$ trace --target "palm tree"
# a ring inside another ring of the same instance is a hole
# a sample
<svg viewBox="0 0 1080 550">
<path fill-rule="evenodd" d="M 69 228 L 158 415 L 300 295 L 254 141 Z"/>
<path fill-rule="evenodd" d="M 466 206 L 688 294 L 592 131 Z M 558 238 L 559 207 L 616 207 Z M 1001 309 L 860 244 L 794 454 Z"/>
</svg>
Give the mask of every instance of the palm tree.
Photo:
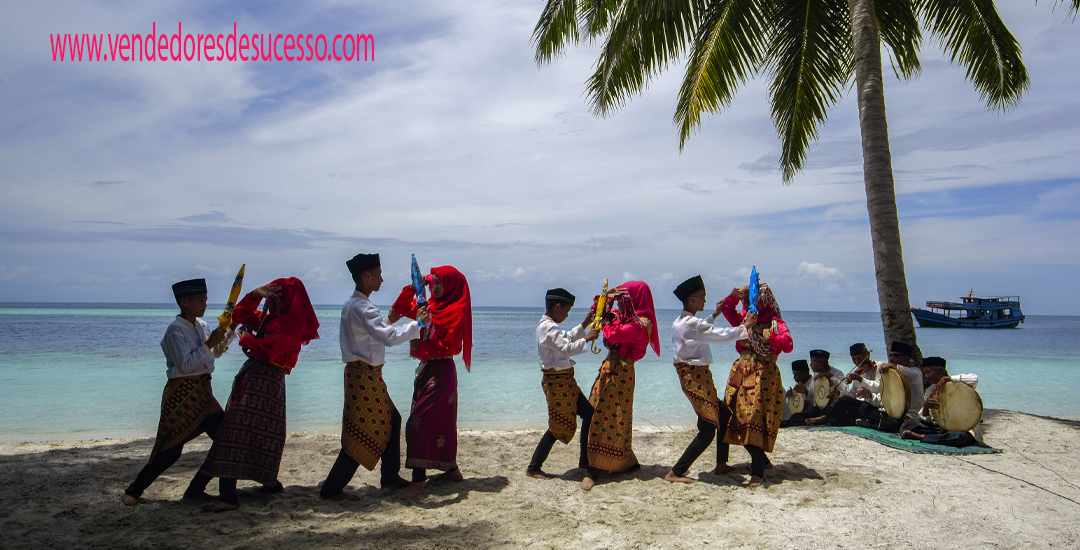
<svg viewBox="0 0 1080 550">
<path fill-rule="evenodd" d="M 903 261 L 886 120 L 882 76 L 881 43 L 887 47 L 896 76 L 910 79 L 922 70 L 918 56 L 924 27 L 938 39 L 951 59 L 966 68 L 968 78 L 991 110 L 1006 110 L 1018 102 L 1029 81 L 1018 43 L 1001 20 L 991 0 L 548 0 L 533 33 L 536 63 L 542 66 L 561 54 L 568 45 L 603 38 L 601 53 L 586 88 L 594 115 L 606 117 L 641 92 L 652 78 L 685 55 L 688 59 L 673 121 L 680 129 L 680 149 L 700 123 L 702 112 L 714 113 L 729 105 L 739 84 L 762 73 L 770 79 L 771 114 L 782 144 L 780 164 L 785 185 L 801 170 L 808 145 L 826 118 L 828 108 L 838 102 L 854 81 L 859 106 L 867 206 L 871 228 L 878 294 L 885 339 L 916 344 Z"/>
</svg>

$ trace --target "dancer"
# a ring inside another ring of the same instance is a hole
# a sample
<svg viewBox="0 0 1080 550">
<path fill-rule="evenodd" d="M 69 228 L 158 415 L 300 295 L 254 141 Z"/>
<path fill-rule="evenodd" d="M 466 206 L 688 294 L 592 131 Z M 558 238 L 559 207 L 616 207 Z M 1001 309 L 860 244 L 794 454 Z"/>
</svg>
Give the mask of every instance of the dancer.
<svg viewBox="0 0 1080 550">
<path fill-rule="evenodd" d="M 207 288 L 204 279 L 193 279 L 173 284 L 172 290 L 180 312 L 166 330 L 160 344 L 166 360 L 168 381 L 163 391 L 160 416 L 156 441 L 148 462 L 122 496 L 122 503 L 128 506 L 136 505 L 145 489 L 180 458 L 184 444 L 205 432 L 213 440 L 225 414 L 212 392 L 211 375 L 214 370 L 214 360 L 223 353 L 213 349 L 217 344 L 230 339 L 234 334 L 223 325 L 210 332 L 207 323 L 200 319 L 207 309 Z M 211 498 L 204 492 L 205 484 L 193 480 L 184 494 L 184 498 Z"/>
<path fill-rule="evenodd" d="M 726 427 L 731 414 L 726 405 L 721 403 L 718 397 L 710 367 L 713 360 L 709 343 L 724 343 L 747 339 L 747 329 L 755 324 L 756 315 L 748 314 L 742 324 L 732 328 L 714 327 L 714 320 L 721 314 L 721 302 L 717 303 L 715 311 L 705 319 L 696 318 L 696 313 L 703 311 L 706 303 L 706 292 L 703 280 L 700 275 L 684 281 L 673 292 L 683 305 L 683 311 L 673 324 L 674 363 L 682 389 L 698 416 L 698 434 L 686 449 L 676 464 L 665 476 L 665 480 L 671 482 L 694 483 L 694 479 L 684 476 L 692 464 L 712 442 L 719 427 Z"/>
<path fill-rule="evenodd" d="M 285 377 L 295 366 L 301 347 L 318 338 L 319 323 L 302 282 L 296 278 L 281 278 L 259 287 L 247 294 L 235 307 L 232 318 L 246 331 L 239 342 L 248 358 L 236 376 L 223 420 L 215 440 L 197 477 L 201 477 L 204 483 L 215 476 L 219 478 L 219 501 L 201 505 L 204 511 L 219 512 L 237 509 L 239 504 L 236 492 L 236 479 L 252 480 L 264 484 L 260 491 L 274 493 L 285 490 L 277 479 L 286 433 Z M 262 299 L 268 300 L 263 312 L 257 310 Z"/>
<path fill-rule="evenodd" d="M 589 491 L 594 487 L 601 471 L 618 472 L 639 468 L 638 460 L 632 449 L 633 405 L 635 382 L 634 363 L 644 357 L 649 346 L 659 356 L 659 340 L 651 291 L 646 283 L 639 281 L 629 281 L 609 291 L 609 301 L 616 300 L 617 308 L 606 314 L 607 321 L 603 328 L 604 345 L 609 349 L 609 354 L 602 364 L 590 394 L 590 403 L 595 411 L 589 426 L 588 456 L 589 468 L 581 484 L 582 490 Z"/>
<path fill-rule="evenodd" d="M 460 353 L 467 370 L 471 367 L 472 333 L 471 298 L 468 283 L 464 275 L 452 266 L 433 267 L 426 279 L 431 291 L 428 313 L 431 321 L 431 329 L 428 335 L 410 343 L 410 355 L 420 360 L 416 373 L 410 418 L 406 426 L 406 467 L 412 469 L 412 484 L 394 497 L 398 499 L 408 499 L 425 493 L 426 469 L 439 469 L 445 472 L 432 480 L 443 479 L 458 481 L 464 479 L 457 465 L 457 372 L 453 356 Z M 414 288 L 408 284 L 393 305 L 389 320 L 393 322 L 402 316 L 415 319 L 419 313 Z"/>
<path fill-rule="evenodd" d="M 358 254 L 346 263 L 355 284 L 355 291 L 342 308 L 339 337 L 342 359 L 345 364 L 344 385 L 345 398 L 341 434 L 341 450 L 320 491 L 320 498 L 332 500 L 356 500 L 354 496 L 343 491 L 361 464 L 370 471 L 382 459 L 380 484 L 384 488 L 404 488 L 409 483 L 400 476 L 400 434 L 401 416 L 391 399 L 382 376 L 386 346 L 394 346 L 420 337 L 420 324 L 415 320 L 397 328 L 382 318 L 379 309 L 370 300 L 371 294 L 380 290 L 383 280 L 379 254 Z M 418 317 L 425 324 L 430 321 L 425 308 L 419 308 Z"/>
<path fill-rule="evenodd" d="M 543 374 L 542 385 L 548 406 L 548 429 L 540 439 L 525 474 L 536 479 L 548 480 L 552 478 L 541 470 L 555 441 L 569 444 L 577 429 L 576 416 L 581 416 L 583 427 L 580 442 L 579 467 L 588 468 L 587 450 L 589 425 L 593 414 L 593 408 L 579 388 L 574 375 L 574 361 L 569 357 L 586 352 L 588 343 L 594 341 L 600 334 L 599 329 L 588 330 L 594 310 L 569 331 L 561 331 L 558 324 L 565 321 L 575 302 L 575 296 L 562 288 L 547 290 L 545 297 L 546 310 L 536 329 L 539 358 Z"/>
<path fill-rule="evenodd" d="M 764 470 L 771 466 L 766 454 L 773 451 L 783 411 L 783 388 L 780 373 L 776 363 L 779 353 L 791 353 L 793 342 L 772 291 L 767 284 L 762 282 L 757 306 L 758 316 L 746 342 L 737 342 L 736 347 L 741 355 L 731 368 L 724 400 L 733 413 L 724 436 L 724 443 L 742 445 L 752 455 L 751 476 L 748 488 L 759 488 L 763 482 Z M 743 323 L 748 315 L 748 286 L 734 290 L 722 303 L 722 313 L 732 326 Z M 727 463 L 727 445 L 722 445 L 718 451 L 716 475 L 733 470 Z M 739 312 L 736 305 L 743 301 L 743 311 Z"/>
</svg>

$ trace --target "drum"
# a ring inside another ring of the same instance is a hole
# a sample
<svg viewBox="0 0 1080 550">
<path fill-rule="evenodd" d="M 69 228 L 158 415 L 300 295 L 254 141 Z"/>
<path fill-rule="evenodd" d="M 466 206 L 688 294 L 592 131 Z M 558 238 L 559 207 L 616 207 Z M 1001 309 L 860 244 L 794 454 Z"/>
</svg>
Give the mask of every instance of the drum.
<svg viewBox="0 0 1080 550">
<path fill-rule="evenodd" d="M 881 380 L 882 384 L 881 397 L 882 407 L 888 416 L 894 419 L 900 419 L 906 414 L 910 406 L 911 397 L 908 382 L 901 372 L 896 369 L 888 369 L 881 372 Z"/>
<path fill-rule="evenodd" d="M 799 414 L 805 412 L 806 406 L 806 401 L 803 394 L 793 391 L 792 390 L 788 397 L 788 404 L 791 414 Z"/>
<path fill-rule="evenodd" d="M 822 409 L 826 408 L 830 403 L 830 398 L 829 394 L 832 389 L 832 380 L 827 377 L 822 377 L 815 381 L 814 400 L 815 406 Z"/>
<path fill-rule="evenodd" d="M 974 429 L 982 419 L 983 411 L 983 405 L 980 397 L 976 390 L 965 384 L 951 380 L 945 380 L 930 397 L 936 397 L 939 402 L 938 408 L 931 409 L 931 414 L 935 422 L 945 430 L 965 432 Z"/>
</svg>

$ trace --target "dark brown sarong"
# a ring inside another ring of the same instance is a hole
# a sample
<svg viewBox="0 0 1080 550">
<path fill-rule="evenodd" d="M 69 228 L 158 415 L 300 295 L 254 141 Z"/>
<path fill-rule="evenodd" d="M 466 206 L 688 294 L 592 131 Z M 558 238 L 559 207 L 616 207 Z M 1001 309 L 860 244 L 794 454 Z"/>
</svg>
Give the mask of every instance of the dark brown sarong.
<svg viewBox="0 0 1080 550">
<path fill-rule="evenodd" d="M 709 364 L 697 366 L 684 363 L 675 363 L 675 367 L 678 373 L 682 390 L 690 402 L 696 414 L 702 419 L 715 425 L 719 428 L 719 410 L 721 406 Z"/>
<path fill-rule="evenodd" d="M 590 466 L 610 472 L 620 472 L 638 464 L 638 460 L 632 448 L 633 403 L 635 384 L 634 360 L 611 352 L 602 364 L 597 378 L 591 390 L 590 401 L 595 410 L 589 428 L 589 436 L 587 453 Z"/>
<path fill-rule="evenodd" d="M 149 459 L 152 464 L 159 452 L 188 442 L 202 433 L 201 426 L 207 416 L 222 412 L 222 408 L 213 395 L 210 373 L 192 376 L 170 379 L 164 388 L 161 405 L 161 412 L 155 444 Z"/>
<path fill-rule="evenodd" d="M 574 368 L 563 370 L 545 372 L 542 379 L 542 386 L 545 394 L 548 407 L 548 428 L 557 439 L 565 444 L 569 443 L 575 435 L 577 426 L 577 405 L 578 397 L 581 392 L 574 376 Z"/>
<path fill-rule="evenodd" d="M 372 366 L 362 362 L 353 362 L 345 365 L 345 397 L 341 438 L 342 450 L 369 471 L 374 469 L 386 448 L 392 433 L 392 412 L 395 408 L 388 393 L 386 385 L 381 375 L 382 365 Z"/>
<path fill-rule="evenodd" d="M 237 374 L 222 423 L 218 429 L 217 436 L 200 471 L 209 476 L 251 480 L 269 485 L 276 483 L 286 436 L 285 397 L 285 374 L 282 369 L 256 359 L 249 359 Z"/>
</svg>

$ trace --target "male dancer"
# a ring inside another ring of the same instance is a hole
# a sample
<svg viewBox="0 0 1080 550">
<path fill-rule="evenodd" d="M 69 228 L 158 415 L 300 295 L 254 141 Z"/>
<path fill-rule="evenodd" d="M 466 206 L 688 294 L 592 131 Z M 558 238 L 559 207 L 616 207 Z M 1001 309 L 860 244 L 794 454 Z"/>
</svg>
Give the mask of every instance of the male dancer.
<svg viewBox="0 0 1080 550">
<path fill-rule="evenodd" d="M 575 433 L 577 426 L 576 415 L 582 418 L 583 426 L 580 442 L 579 468 L 588 468 L 587 448 L 588 440 L 588 430 L 594 410 L 587 398 L 581 391 L 574 376 L 574 361 L 569 357 L 586 352 L 588 342 L 594 341 L 600 334 L 599 328 L 586 332 L 593 315 L 593 311 L 570 331 L 561 331 L 558 325 L 566 319 L 575 301 L 575 296 L 562 288 L 547 290 L 545 298 L 546 311 L 536 329 L 539 359 L 543 373 L 542 385 L 548 404 L 548 428 L 538 444 L 525 473 L 530 477 L 545 480 L 552 478 L 541 469 L 556 439 L 568 445 Z"/>
<path fill-rule="evenodd" d="M 690 401 L 698 417 L 698 434 L 686 449 L 677 463 L 665 476 L 665 480 L 671 482 L 694 483 L 694 479 L 684 476 L 692 464 L 712 442 L 718 428 L 727 426 L 731 414 L 726 404 L 720 403 L 710 369 L 712 358 L 710 343 L 725 343 L 748 338 L 747 329 L 756 323 L 756 315 L 749 313 L 741 325 L 733 327 L 715 327 L 712 322 L 721 314 L 719 302 L 713 314 L 703 320 L 696 317 L 696 313 L 703 311 L 706 303 L 706 292 L 703 280 L 699 274 L 683 282 L 672 292 L 683 304 L 683 311 L 673 324 L 672 338 L 675 350 L 674 364 L 684 393 Z"/>
<path fill-rule="evenodd" d="M 341 436 L 342 448 L 320 491 L 320 498 L 332 500 L 357 500 L 355 496 L 343 492 L 360 465 L 372 471 L 381 458 L 382 463 L 380 484 L 384 488 L 403 488 L 410 484 L 400 476 L 400 436 L 401 416 L 391 400 L 381 374 L 385 358 L 385 346 L 393 346 L 418 338 L 420 334 L 420 324 L 415 320 L 397 328 L 386 321 L 370 299 L 372 293 L 379 290 L 383 281 L 379 254 L 358 254 L 346 263 L 355 284 L 355 291 L 342 308 L 339 337 L 342 359 L 345 364 L 345 398 Z M 425 309 L 421 308 L 418 318 L 427 325 L 430 321 Z"/>
<path fill-rule="evenodd" d="M 231 335 L 223 325 L 210 332 L 207 323 L 200 319 L 207 309 L 207 288 L 204 279 L 193 279 L 173 284 L 172 290 L 180 312 L 166 330 L 160 344 L 166 359 L 168 381 L 163 392 L 161 410 L 157 436 L 149 461 L 131 485 L 126 488 L 121 502 L 128 506 L 136 505 L 145 489 L 180 457 L 184 444 L 205 432 L 212 440 L 225 414 L 212 392 L 211 374 L 214 370 L 214 360 L 222 354 L 213 348 Z M 206 480 L 197 475 L 184 493 L 185 498 L 212 499 L 205 491 Z"/>
</svg>

